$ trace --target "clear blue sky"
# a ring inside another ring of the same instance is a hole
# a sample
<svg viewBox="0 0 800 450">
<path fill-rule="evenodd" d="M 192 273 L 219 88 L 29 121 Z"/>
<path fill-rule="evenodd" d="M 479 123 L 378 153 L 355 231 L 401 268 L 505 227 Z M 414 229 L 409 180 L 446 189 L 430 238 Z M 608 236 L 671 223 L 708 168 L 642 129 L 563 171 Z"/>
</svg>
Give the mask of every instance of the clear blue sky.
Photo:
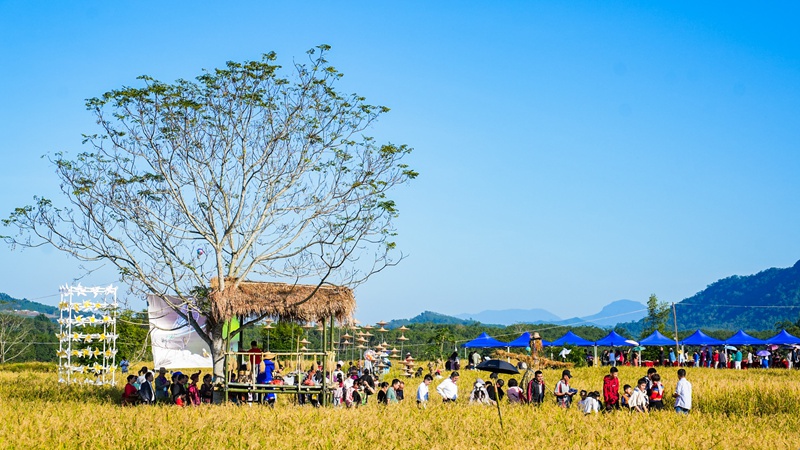
<svg viewBox="0 0 800 450">
<path fill-rule="evenodd" d="M 427 309 L 449 314 L 507 308 L 545 308 L 563 317 L 597 312 L 604 304 L 623 297 L 644 302 L 652 292 L 667 301 L 680 301 L 721 277 L 792 265 L 800 256 L 800 36 L 797 3 L 675 2 L 284 2 L 50 2 L 0 1 L 0 143 L 4 169 L 0 184 L 0 216 L 31 201 L 33 194 L 52 195 L 57 186 L 52 169 L 40 156 L 53 151 L 80 152 L 81 134 L 97 131 L 82 100 L 134 82 L 143 73 L 165 81 L 193 77 L 228 60 L 254 59 L 273 49 L 285 65 L 319 43 L 333 45 L 329 60 L 346 75 L 342 87 L 393 108 L 372 131 L 379 140 L 410 144 L 416 149 L 408 161 L 422 176 L 396 193 L 401 212 L 398 245 L 409 257 L 399 266 L 379 274 L 356 291 L 361 321 L 409 317 Z M 31 299 L 51 295 L 78 275 L 78 264 L 50 250 L 14 251 L 2 248 L 0 291 Z M 115 277 L 105 268 L 84 279 L 84 284 L 111 282 Z"/>
</svg>

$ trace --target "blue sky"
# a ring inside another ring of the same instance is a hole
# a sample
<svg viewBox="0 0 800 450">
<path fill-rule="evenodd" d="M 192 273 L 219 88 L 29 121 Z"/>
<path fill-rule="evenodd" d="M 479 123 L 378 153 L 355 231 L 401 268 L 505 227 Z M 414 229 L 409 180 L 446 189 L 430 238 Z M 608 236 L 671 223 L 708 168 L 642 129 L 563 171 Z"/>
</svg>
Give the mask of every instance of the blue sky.
<svg viewBox="0 0 800 450">
<path fill-rule="evenodd" d="M 352 2 L 345 5 L 328 2 L 230 2 L 90 2 L 74 3 L 0 1 L 0 145 L 5 169 L 0 180 L 0 216 L 31 201 L 33 194 L 52 195 L 58 186 L 50 166 L 39 157 L 51 151 L 80 152 L 81 134 L 97 131 L 82 101 L 148 74 L 164 81 L 191 77 L 232 60 L 254 59 L 274 49 L 285 66 L 322 42 L 333 46 L 329 60 L 345 74 L 341 87 L 393 108 L 371 132 L 380 140 L 409 144 L 416 149 L 408 161 L 422 176 L 395 194 L 401 211 L 398 245 L 409 257 L 397 267 L 378 274 L 356 291 L 361 321 L 409 317 L 427 309 L 449 314 L 508 308 L 545 308 L 563 317 L 597 312 L 604 304 L 623 297 L 644 302 L 652 292 L 667 301 L 680 301 L 721 277 L 789 266 L 800 259 L 800 150 L 800 33 L 797 4 L 777 2 L 756 6 L 743 3 L 635 2 Z M 0 291 L 31 299 L 49 296 L 79 275 L 78 264 L 48 249 L 17 251 L 0 248 Z M 114 281 L 113 273 L 104 268 L 83 279 L 84 285 Z"/>
</svg>

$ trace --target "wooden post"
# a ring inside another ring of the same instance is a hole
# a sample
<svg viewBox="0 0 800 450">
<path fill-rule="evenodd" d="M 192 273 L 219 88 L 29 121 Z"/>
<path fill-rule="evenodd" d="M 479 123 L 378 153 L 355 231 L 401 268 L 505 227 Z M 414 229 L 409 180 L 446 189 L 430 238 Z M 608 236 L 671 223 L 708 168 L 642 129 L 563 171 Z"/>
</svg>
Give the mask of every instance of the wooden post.
<svg viewBox="0 0 800 450">
<path fill-rule="evenodd" d="M 322 361 L 322 392 L 319 400 L 322 407 L 327 406 L 327 384 L 326 369 L 328 365 L 328 352 L 327 347 L 328 345 L 327 325 L 323 319 L 322 324 L 323 329 L 322 334 L 322 350 L 324 354 Z"/>
<path fill-rule="evenodd" d="M 223 344 L 224 358 L 224 380 L 225 384 L 224 393 L 224 397 L 222 403 L 227 403 L 229 399 L 229 388 L 230 378 L 228 358 L 229 346 L 229 341 L 230 327 L 229 325 L 228 333 L 229 334 L 225 336 Z"/>
</svg>

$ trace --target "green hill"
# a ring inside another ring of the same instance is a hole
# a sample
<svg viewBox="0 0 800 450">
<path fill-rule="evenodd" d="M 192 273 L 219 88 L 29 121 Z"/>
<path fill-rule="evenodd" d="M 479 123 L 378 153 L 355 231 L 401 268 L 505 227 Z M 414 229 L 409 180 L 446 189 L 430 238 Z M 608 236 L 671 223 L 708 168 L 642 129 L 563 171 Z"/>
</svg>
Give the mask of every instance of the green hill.
<svg viewBox="0 0 800 450">
<path fill-rule="evenodd" d="M 698 293 L 676 304 L 677 321 L 679 330 L 711 329 L 724 330 L 774 330 L 779 322 L 795 322 L 800 316 L 800 260 L 791 268 L 771 268 L 753 275 L 743 276 L 734 275 L 717 281 Z M 643 321 L 618 324 L 619 328 L 630 330 L 632 335 L 638 335 L 643 326 Z M 668 329 L 673 329 L 672 318 L 670 314 Z"/>
<path fill-rule="evenodd" d="M 387 325 L 387 328 L 391 329 L 414 324 L 430 324 L 453 325 L 468 325 L 477 324 L 478 322 L 471 320 L 462 319 L 430 311 L 425 311 L 410 319 L 398 319 L 390 321 Z"/>
<path fill-rule="evenodd" d="M 52 316 L 58 315 L 58 308 L 25 299 L 16 299 L 4 293 L 0 293 L 0 310 L 25 310 L 37 312 Z"/>
</svg>

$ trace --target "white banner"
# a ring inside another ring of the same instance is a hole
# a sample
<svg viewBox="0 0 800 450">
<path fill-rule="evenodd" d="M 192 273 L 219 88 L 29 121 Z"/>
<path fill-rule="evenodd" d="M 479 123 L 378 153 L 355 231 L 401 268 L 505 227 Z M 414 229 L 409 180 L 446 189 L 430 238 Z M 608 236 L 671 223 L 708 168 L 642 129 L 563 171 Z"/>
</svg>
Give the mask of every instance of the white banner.
<svg viewBox="0 0 800 450">
<path fill-rule="evenodd" d="M 212 368 L 212 363 L 209 347 L 206 343 L 189 324 L 160 298 L 154 295 L 148 295 L 147 299 L 149 319 L 151 331 L 152 352 L 154 359 L 154 368 L 164 367 L 170 369 Z M 194 311 L 192 316 L 201 326 L 205 326 L 205 317 Z M 171 298 L 177 305 L 180 300 Z M 182 309 L 182 313 L 186 313 L 186 309 Z"/>
</svg>

